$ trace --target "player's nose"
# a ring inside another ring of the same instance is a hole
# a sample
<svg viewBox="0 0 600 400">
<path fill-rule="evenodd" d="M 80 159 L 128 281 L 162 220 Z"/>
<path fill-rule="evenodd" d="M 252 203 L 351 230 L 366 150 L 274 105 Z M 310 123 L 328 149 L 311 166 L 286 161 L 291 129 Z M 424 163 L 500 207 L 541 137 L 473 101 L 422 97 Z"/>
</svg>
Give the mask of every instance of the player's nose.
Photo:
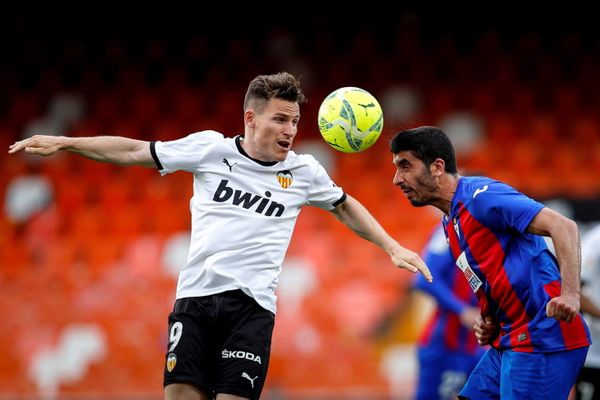
<svg viewBox="0 0 600 400">
<path fill-rule="evenodd" d="M 296 135 L 297 130 L 295 125 L 291 122 L 287 123 L 286 123 L 283 129 L 283 131 L 282 133 L 288 137 L 291 138 Z"/>
<path fill-rule="evenodd" d="M 404 178 L 403 178 L 402 174 L 401 174 L 397 171 L 396 171 L 393 178 L 393 184 L 395 185 L 399 185 L 403 183 L 404 182 Z"/>
</svg>

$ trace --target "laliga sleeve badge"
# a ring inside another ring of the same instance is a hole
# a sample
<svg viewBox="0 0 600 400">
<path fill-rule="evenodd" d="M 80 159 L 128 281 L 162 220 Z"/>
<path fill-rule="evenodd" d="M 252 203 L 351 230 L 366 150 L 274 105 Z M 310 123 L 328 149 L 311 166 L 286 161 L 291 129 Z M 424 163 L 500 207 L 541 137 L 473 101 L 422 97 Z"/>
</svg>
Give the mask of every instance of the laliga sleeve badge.
<svg viewBox="0 0 600 400">
<path fill-rule="evenodd" d="M 167 357 L 166 366 L 168 372 L 172 372 L 175 367 L 177 362 L 177 358 L 175 354 L 173 353 L 169 353 Z"/>
</svg>

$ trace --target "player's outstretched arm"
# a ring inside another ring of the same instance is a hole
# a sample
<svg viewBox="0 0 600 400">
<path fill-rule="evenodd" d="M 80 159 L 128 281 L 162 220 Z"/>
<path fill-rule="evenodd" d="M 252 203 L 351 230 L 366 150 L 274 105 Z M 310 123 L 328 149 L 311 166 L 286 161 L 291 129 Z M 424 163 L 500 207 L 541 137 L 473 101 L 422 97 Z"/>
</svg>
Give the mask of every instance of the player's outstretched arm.
<svg viewBox="0 0 600 400">
<path fill-rule="evenodd" d="M 337 218 L 361 237 L 374 243 L 386 251 L 395 265 L 413 272 L 420 271 L 426 279 L 430 282 L 432 281 L 432 276 L 427 266 L 418 254 L 403 247 L 389 235 L 368 211 L 364 206 L 351 196 L 347 195 L 347 199 L 335 208 L 332 212 Z"/>
<path fill-rule="evenodd" d="M 22 151 L 32 154 L 45 156 L 49 156 L 61 150 L 71 151 L 82 155 L 88 158 L 99 161 L 122 165 L 135 165 L 151 167 L 156 167 L 155 163 L 150 150 L 150 142 L 122 137 L 110 136 L 86 137 L 74 137 L 54 136 L 36 135 L 15 143 L 9 147 L 9 155 Z"/>
<path fill-rule="evenodd" d="M 569 322 L 576 316 L 580 308 L 580 284 L 581 262 L 581 247 L 578 229 L 575 222 L 548 208 L 543 208 L 532 221 L 528 228 L 528 232 L 551 237 L 560 269 L 561 277 L 561 294 L 549 301 L 546 307 L 546 312 L 549 317 Z"/>
</svg>

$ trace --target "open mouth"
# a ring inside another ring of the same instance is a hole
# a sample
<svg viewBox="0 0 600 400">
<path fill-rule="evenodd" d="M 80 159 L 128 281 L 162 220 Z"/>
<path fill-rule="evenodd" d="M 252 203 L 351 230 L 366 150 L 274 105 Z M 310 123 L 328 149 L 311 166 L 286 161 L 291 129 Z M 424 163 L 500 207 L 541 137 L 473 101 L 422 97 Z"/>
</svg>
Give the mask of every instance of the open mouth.
<svg viewBox="0 0 600 400">
<path fill-rule="evenodd" d="M 402 191 L 406 198 L 407 197 L 414 191 L 412 189 L 404 187 L 401 187 L 401 189 Z"/>
<path fill-rule="evenodd" d="M 277 142 L 279 146 L 287 150 L 291 147 L 291 142 L 283 140 Z"/>
</svg>

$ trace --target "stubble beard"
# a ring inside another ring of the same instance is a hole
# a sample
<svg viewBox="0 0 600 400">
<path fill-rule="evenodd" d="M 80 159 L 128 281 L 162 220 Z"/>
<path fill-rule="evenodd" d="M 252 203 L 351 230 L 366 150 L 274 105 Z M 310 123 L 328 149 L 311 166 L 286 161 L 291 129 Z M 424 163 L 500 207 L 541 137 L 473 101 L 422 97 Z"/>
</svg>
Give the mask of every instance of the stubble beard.
<svg viewBox="0 0 600 400">
<path fill-rule="evenodd" d="M 434 196 L 437 186 L 432 176 L 427 174 L 420 176 L 416 181 L 417 186 L 421 187 L 420 193 L 425 193 L 430 195 L 426 199 L 422 196 L 418 199 L 409 199 L 412 206 L 417 207 L 422 207 L 427 206 L 433 204 Z"/>
</svg>

